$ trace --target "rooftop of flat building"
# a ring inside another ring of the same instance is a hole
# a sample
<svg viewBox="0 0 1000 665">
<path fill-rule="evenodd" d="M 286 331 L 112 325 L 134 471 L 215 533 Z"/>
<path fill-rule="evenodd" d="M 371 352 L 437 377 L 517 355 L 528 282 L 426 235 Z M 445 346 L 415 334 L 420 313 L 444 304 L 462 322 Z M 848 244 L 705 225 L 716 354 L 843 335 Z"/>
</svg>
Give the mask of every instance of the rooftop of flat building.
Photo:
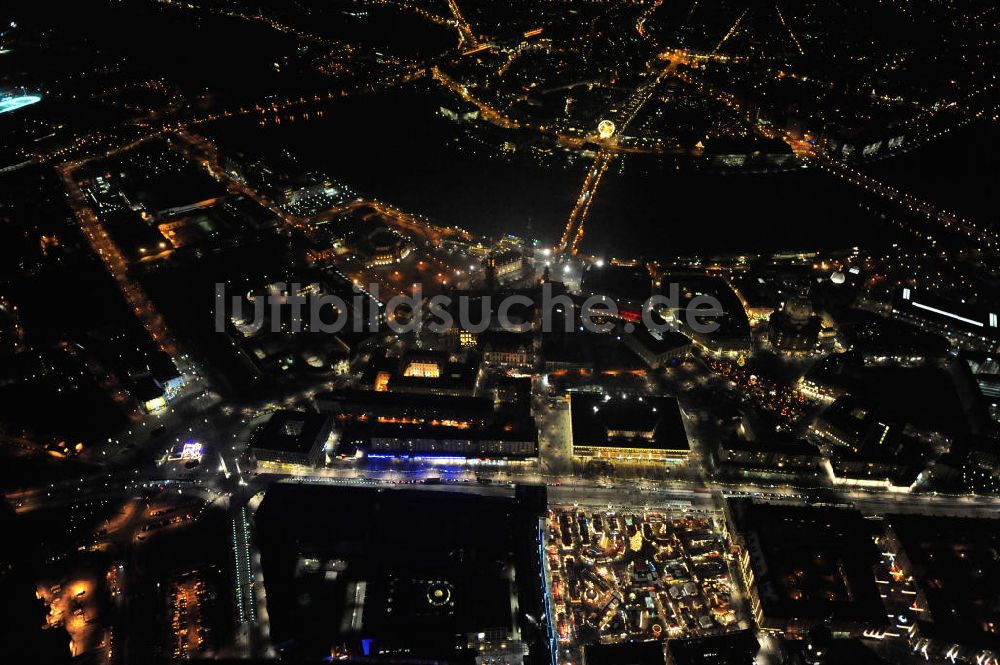
<svg viewBox="0 0 1000 665">
<path fill-rule="evenodd" d="M 890 515 L 886 519 L 888 529 L 896 536 L 906 557 L 912 565 L 911 573 L 927 601 L 929 611 L 921 614 L 921 635 L 976 648 L 1000 649 L 1000 572 L 1000 520 L 946 516 Z"/>
<path fill-rule="evenodd" d="M 573 393 L 571 399 L 572 426 L 574 446 L 599 446 L 674 450 L 689 449 L 689 444 L 677 400 L 671 397 L 631 395 L 621 396 L 604 396 L 592 394 Z"/>
<path fill-rule="evenodd" d="M 876 585 L 874 570 L 880 555 L 874 543 L 872 527 L 859 512 L 839 508 L 794 506 L 759 503 L 746 499 L 730 499 L 727 504 L 732 530 L 745 542 L 755 579 L 754 583 L 764 616 L 776 623 L 788 621 L 842 622 L 875 627 L 887 624 L 886 613 Z"/>
<path fill-rule="evenodd" d="M 297 453 L 308 453 L 327 426 L 330 419 L 329 415 L 312 412 L 289 410 L 281 410 L 275 412 L 253 439 L 252 448 Z"/>
</svg>

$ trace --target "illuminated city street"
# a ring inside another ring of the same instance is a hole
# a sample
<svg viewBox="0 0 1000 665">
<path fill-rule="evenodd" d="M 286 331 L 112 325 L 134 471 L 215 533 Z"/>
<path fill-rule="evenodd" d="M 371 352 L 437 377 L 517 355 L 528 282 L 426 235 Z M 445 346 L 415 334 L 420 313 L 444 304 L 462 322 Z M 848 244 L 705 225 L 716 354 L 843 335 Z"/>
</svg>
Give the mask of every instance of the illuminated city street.
<svg viewBox="0 0 1000 665">
<path fill-rule="evenodd" d="M 0 13 L 0 514 L 9 533 L 0 550 L 4 606 L 2 662 L 151 665 L 223 660 L 471 665 L 1000 665 L 1000 228 L 991 194 L 1000 175 L 1000 13 L 990 1 L 816 3 L 407 0 L 98 1 L 64 6 L 16 3 Z"/>
</svg>

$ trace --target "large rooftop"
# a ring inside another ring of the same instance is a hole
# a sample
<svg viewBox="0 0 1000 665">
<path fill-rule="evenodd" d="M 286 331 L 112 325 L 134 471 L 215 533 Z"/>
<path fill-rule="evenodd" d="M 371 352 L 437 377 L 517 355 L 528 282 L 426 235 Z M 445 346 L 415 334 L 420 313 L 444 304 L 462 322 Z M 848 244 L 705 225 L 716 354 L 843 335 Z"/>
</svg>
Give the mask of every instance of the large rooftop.
<svg viewBox="0 0 1000 665">
<path fill-rule="evenodd" d="M 895 515 L 887 517 L 888 527 L 895 536 L 911 566 L 909 571 L 928 604 L 927 611 L 921 614 L 920 626 L 922 635 L 977 648 L 997 649 L 1000 644 L 1000 524 L 998 520 L 912 515 Z"/>
<path fill-rule="evenodd" d="M 286 410 L 276 411 L 257 434 L 252 444 L 253 448 L 296 453 L 308 453 L 329 423 L 330 419 L 328 415 L 302 411 Z"/>
<path fill-rule="evenodd" d="M 727 507 L 731 528 L 749 556 L 749 564 L 765 624 L 770 627 L 782 627 L 793 624 L 817 624 L 829 621 L 848 626 L 883 626 L 886 622 L 886 614 L 876 586 L 874 568 L 879 558 L 870 527 L 860 513 L 844 509 L 803 507 L 757 503 L 742 499 L 730 501 Z"/>
<path fill-rule="evenodd" d="M 677 400 L 671 397 L 653 396 L 607 396 L 579 393 L 573 393 L 571 399 L 572 425 L 574 446 L 600 446 L 656 449 L 687 450 L 689 445 Z"/>
<path fill-rule="evenodd" d="M 532 551 L 532 518 L 518 510 L 513 500 L 441 493 L 370 490 L 307 486 L 275 485 L 269 489 L 256 515 L 273 643 L 281 646 L 285 656 L 303 658 L 329 655 L 332 645 L 345 645 L 352 655 L 408 652 L 409 656 L 449 662 L 459 657 L 458 644 L 465 645 L 466 636 L 494 629 L 508 634 L 519 621 L 517 576 L 531 577 L 530 564 L 515 554 L 523 540 Z M 520 608 L 529 613 L 532 601 L 521 597 Z"/>
</svg>

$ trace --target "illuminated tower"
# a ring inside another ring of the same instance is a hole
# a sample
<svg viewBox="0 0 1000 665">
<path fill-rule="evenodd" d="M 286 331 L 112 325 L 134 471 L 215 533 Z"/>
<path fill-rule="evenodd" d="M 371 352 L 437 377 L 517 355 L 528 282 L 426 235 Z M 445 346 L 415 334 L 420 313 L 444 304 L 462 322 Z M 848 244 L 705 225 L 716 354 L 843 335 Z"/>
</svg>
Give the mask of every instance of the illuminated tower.
<svg viewBox="0 0 1000 665">
<path fill-rule="evenodd" d="M 485 258 L 483 262 L 485 273 L 485 283 L 487 291 L 495 291 L 497 285 L 496 282 L 496 260 L 492 250 Z"/>
</svg>

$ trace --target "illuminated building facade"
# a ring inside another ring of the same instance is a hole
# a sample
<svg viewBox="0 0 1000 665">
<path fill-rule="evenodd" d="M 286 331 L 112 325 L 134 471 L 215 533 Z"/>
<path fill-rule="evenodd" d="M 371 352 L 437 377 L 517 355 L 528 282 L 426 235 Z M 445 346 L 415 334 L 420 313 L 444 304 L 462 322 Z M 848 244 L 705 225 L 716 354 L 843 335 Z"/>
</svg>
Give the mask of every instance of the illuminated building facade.
<svg viewBox="0 0 1000 665">
<path fill-rule="evenodd" d="M 338 455 L 350 457 L 360 450 L 370 457 L 414 457 L 476 459 L 536 459 L 538 452 L 538 435 L 533 421 L 524 409 L 496 411 L 492 400 L 486 397 L 444 396 L 367 391 L 338 390 L 317 395 L 316 402 L 321 411 L 332 415 L 339 433 Z"/>
<path fill-rule="evenodd" d="M 525 264 L 524 256 L 518 250 L 510 250 L 498 254 L 494 256 L 494 262 L 495 276 L 497 279 L 506 278 L 511 278 L 519 276 Z"/>
<path fill-rule="evenodd" d="M 638 324 L 632 333 L 628 333 L 623 336 L 626 345 L 638 355 L 651 368 L 658 369 L 667 365 L 672 361 L 684 359 L 690 355 L 693 345 L 690 339 L 681 333 L 668 330 L 663 332 Z"/>
<path fill-rule="evenodd" d="M 440 427 L 435 428 L 419 427 L 393 427 L 376 425 L 362 435 L 361 444 L 367 443 L 369 457 L 380 455 L 430 457 L 471 459 L 475 458 L 524 459 L 537 457 L 538 451 L 537 432 L 506 432 L 502 428 L 478 431 Z M 357 435 L 355 430 L 344 436 Z"/>
<path fill-rule="evenodd" d="M 530 368 L 534 362 L 534 341 L 531 333 L 522 333 L 498 331 L 486 331 L 479 336 L 477 341 L 484 361 L 487 365 L 504 368 Z"/>
<path fill-rule="evenodd" d="M 712 460 L 717 470 L 764 477 L 779 477 L 796 476 L 815 477 L 823 471 L 823 457 L 815 446 L 805 441 L 774 442 L 770 441 L 747 441 L 739 439 L 728 439 L 720 442 L 714 452 Z"/>
<path fill-rule="evenodd" d="M 905 426 L 882 417 L 874 410 L 849 394 L 839 398 L 814 420 L 809 429 L 810 434 L 819 442 L 825 453 L 824 469 L 832 484 L 886 489 L 892 491 L 911 491 L 921 479 L 928 460 L 929 451 L 923 442 L 904 433 Z"/>
<path fill-rule="evenodd" d="M 893 302 L 892 313 L 900 319 L 913 323 L 924 329 L 940 333 L 959 346 L 994 351 L 1000 343 L 1000 312 L 963 302 L 948 301 L 933 294 L 902 286 Z"/>
<path fill-rule="evenodd" d="M 683 462 L 688 459 L 690 448 L 679 407 L 675 399 L 667 397 L 641 396 L 611 398 L 593 394 L 573 393 L 570 400 L 574 457 L 623 461 Z"/>
<path fill-rule="evenodd" d="M 315 400 L 320 411 L 331 413 L 339 423 L 350 422 L 381 422 L 387 424 L 446 426 L 462 429 L 468 429 L 485 427 L 494 421 L 494 412 L 491 400 L 485 397 L 452 396 L 442 397 L 431 395 L 341 389 L 317 394 Z"/>
<path fill-rule="evenodd" d="M 441 376 L 441 367 L 438 362 L 415 359 L 408 362 L 403 369 L 403 377 L 437 378 Z"/>
<path fill-rule="evenodd" d="M 769 322 L 769 338 L 772 346 L 777 350 L 795 352 L 807 352 L 817 350 L 821 328 L 821 318 L 813 313 L 812 306 L 807 297 L 803 295 L 795 295 L 788 299 L 781 309 L 770 315 Z"/>
<path fill-rule="evenodd" d="M 396 232 L 386 227 L 378 227 L 369 233 L 359 244 L 358 249 L 363 256 L 367 267 L 373 267 L 391 265 L 399 262 L 406 258 L 412 250 L 412 244 Z"/>
<path fill-rule="evenodd" d="M 333 431 L 333 418 L 327 414 L 312 413 L 303 411 L 281 410 L 274 413 L 268 421 L 252 440 L 250 446 L 250 457 L 259 470 L 292 471 L 298 469 L 315 467 L 323 461 L 325 448 L 331 443 L 331 435 Z"/>
<path fill-rule="evenodd" d="M 361 380 L 361 385 L 383 392 L 415 393 L 448 396 L 472 396 L 476 393 L 481 375 L 479 358 L 472 354 L 451 354 L 444 352 L 426 351 L 408 352 L 400 356 L 387 356 L 383 350 L 373 354 Z"/>
</svg>

